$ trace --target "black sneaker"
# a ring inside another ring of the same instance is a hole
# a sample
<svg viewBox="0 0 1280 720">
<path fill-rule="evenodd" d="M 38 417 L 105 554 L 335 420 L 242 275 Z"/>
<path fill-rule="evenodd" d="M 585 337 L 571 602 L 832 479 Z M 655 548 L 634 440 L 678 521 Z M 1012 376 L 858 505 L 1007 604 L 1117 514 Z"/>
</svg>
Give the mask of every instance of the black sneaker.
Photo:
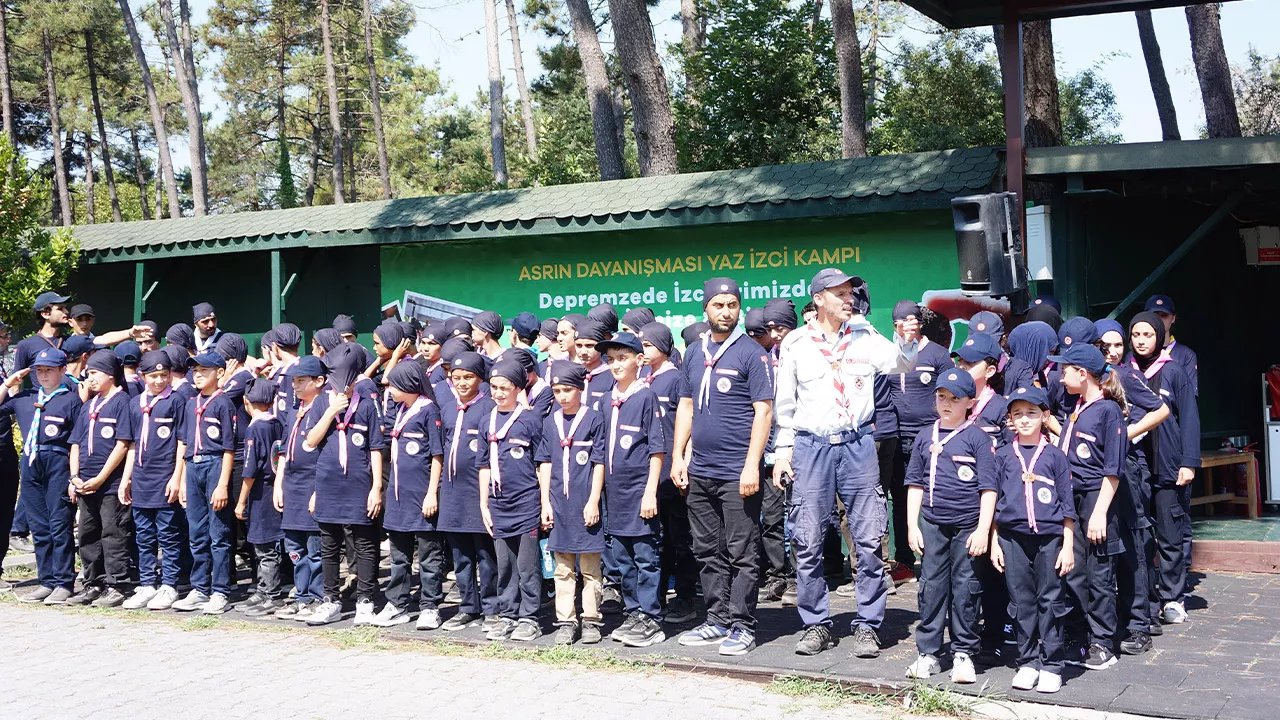
<svg viewBox="0 0 1280 720">
<path fill-rule="evenodd" d="M 1163 625 L 1157 620 L 1149 625 L 1147 634 L 1154 637 L 1163 635 Z"/>
<path fill-rule="evenodd" d="M 269 599 L 267 595 L 259 591 L 255 591 L 243 602 L 238 604 L 237 609 L 246 614 L 251 609 L 260 605 Z"/>
<path fill-rule="evenodd" d="M 561 624 L 554 636 L 553 641 L 554 645 L 571 645 L 579 638 L 580 632 L 578 622 L 568 622 Z"/>
<path fill-rule="evenodd" d="M 86 586 L 79 592 L 74 594 L 64 602 L 68 605 L 89 605 L 100 597 L 105 591 L 104 587 L 96 586 Z"/>
<path fill-rule="evenodd" d="M 1149 634 L 1145 632 L 1137 631 L 1130 633 L 1126 639 L 1121 642 L 1120 649 L 1123 654 L 1134 655 L 1142 654 L 1149 651 L 1153 648 L 1153 644 Z"/>
<path fill-rule="evenodd" d="M 802 637 L 795 647 L 795 653 L 799 655 L 808 656 L 816 655 L 835 646 L 837 642 L 836 638 L 832 635 L 828 626 L 819 624 L 807 627 Z"/>
<path fill-rule="evenodd" d="M 1064 660 L 1065 664 L 1080 667 L 1085 667 L 1089 651 L 1088 647 L 1084 644 L 1078 641 L 1066 641 L 1064 649 Z"/>
<path fill-rule="evenodd" d="M 851 641 L 852 645 L 852 656 L 860 658 L 874 658 L 880 656 L 880 641 L 875 631 L 866 626 L 859 625 L 854 628 Z"/>
<path fill-rule="evenodd" d="M 666 641 L 666 636 L 661 626 L 655 619 L 643 614 L 637 613 L 638 618 L 629 631 L 622 636 L 621 642 L 628 647 L 647 647 Z"/>
<path fill-rule="evenodd" d="M 1111 667 L 1117 663 L 1117 659 L 1113 653 L 1107 648 L 1098 643 L 1094 643 L 1089 646 L 1087 657 L 1083 666 L 1090 670 L 1102 670 Z"/>
<path fill-rule="evenodd" d="M 787 588 L 787 583 L 785 579 L 778 578 L 776 579 L 767 579 L 758 591 L 757 601 L 761 603 L 780 601 Z"/>
<path fill-rule="evenodd" d="M 609 638 L 614 641 L 622 642 L 624 637 L 645 617 L 640 612 L 633 612 L 625 617 L 620 626 L 610 633 Z"/>
<path fill-rule="evenodd" d="M 600 606 L 600 611 L 604 614 L 612 615 L 621 614 L 623 611 L 622 600 L 620 592 L 615 586 L 609 586 L 604 588 L 602 595 L 602 600 Z"/>
<path fill-rule="evenodd" d="M 254 618 L 272 616 L 279 610 L 284 607 L 284 603 L 281 599 L 265 597 L 263 601 L 245 610 L 244 611 L 244 616 Z"/>
</svg>

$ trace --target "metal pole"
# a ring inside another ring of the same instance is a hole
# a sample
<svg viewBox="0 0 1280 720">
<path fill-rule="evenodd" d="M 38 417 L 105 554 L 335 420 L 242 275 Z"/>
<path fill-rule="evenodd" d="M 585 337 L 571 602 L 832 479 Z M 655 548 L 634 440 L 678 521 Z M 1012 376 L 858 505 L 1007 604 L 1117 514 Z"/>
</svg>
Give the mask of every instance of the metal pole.
<svg viewBox="0 0 1280 720">
<path fill-rule="evenodd" d="M 274 327 L 282 322 L 282 304 L 281 281 L 282 270 L 280 252 L 279 250 L 271 250 L 270 255 L 271 295 L 271 326 Z"/>
<path fill-rule="evenodd" d="M 1025 173 L 1024 118 L 1024 94 L 1023 75 L 1024 67 L 1022 29 L 1017 10 L 1013 3 L 1006 0 L 1004 7 L 1004 24 L 1002 34 L 1002 65 L 1001 70 L 1004 93 L 1004 113 L 1006 137 L 1006 190 L 1015 194 L 1015 214 L 1021 230 L 1020 237 L 1026 238 L 1024 178 Z M 1025 259 L 1026 245 L 1024 241 L 1023 250 Z"/>
<path fill-rule="evenodd" d="M 133 316 L 133 324 L 137 324 L 141 322 L 145 313 L 145 301 L 143 296 L 144 274 L 144 263 L 138 260 L 135 265 Z"/>
</svg>

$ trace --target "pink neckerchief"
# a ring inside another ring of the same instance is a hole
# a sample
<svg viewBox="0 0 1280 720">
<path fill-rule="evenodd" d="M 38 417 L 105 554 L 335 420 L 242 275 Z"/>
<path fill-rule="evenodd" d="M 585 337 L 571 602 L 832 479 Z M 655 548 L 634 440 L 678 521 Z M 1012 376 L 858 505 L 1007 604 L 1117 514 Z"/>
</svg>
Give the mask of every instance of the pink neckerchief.
<svg viewBox="0 0 1280 720">
<path fill-rule="evenodd" d="M 972 424 L 972 420 L 967 420 L 960 426 L 950 431 L 948 435 L 940 440 L 940 420 L 933 422 L 930 452 L 929 485 L 929 506 L 934 507 L 934 490 L 938 460 L 946 444 L 961 432 Z"/>
<path fill-rule="evenodd" d="M 114 387 L 104 396 L 96 396 L 90 403 L 88 409 L 89 418 L 88 435 L 88 455 L 92 457 L 94 450 L 95 423 L 99 413 L 99 409 L 120 391 L 120 387 Z"/>
<path fill-rule="evenodd" d="M 1023 470 L 1022 478 L 1024 485 L 1024 497 L 1029 527 L 1033 534 L 1038 531 L 1035 515 L 1034 494 L 1033 488 L 1036 477 L 1034 473 L 1035 465 L 1048 443 L 1042 434 L 1029 462 L 1024 460 L 1015 440 L 1014 454 Z"/>
<path fill-rule="evenodd" d="M 561 448 L 562 474 L 562 483 L 564 496 L 568 497 L 570 489 L 570 459 L 575 432 L 584 418 L 591 410 L 584 404 L 579 409 L 570 425 L 566 430 L 564 423 L 564 414 L 563 409 L 557 410 L 554 417 Z"/>
<path fill-rule="evenodd" d="M 460 443 L 460 439 L 464 431 L 465 411 L 485 396 L 481 393 L 477 393 L 475 397 L 464 403 L 459 401 L 456 406 L 457 414 L 455 420 L 452 440 L 450 444 L 449 467 L 449 475 L 450 483 L 456 477 L 457 467 L 457 454 Z"/>
<path fill-rule="evenodd" d="M 400 407 L 391 432 L 392 443 L 391 452 L 391 459 L 393 483 L 393 490 L 395 498 L 398 502 L 398 482 L 399 478 L 398 467 L 399 438 L 404 428 L 413 417 L 431 404 L 431 399 L 420 395 L 409 407 Z"/>
<path fill-rule="evenodd" d="M 990 386 L 986 386 L 980 394 L 977 402 L 970 417 L 975 419 L 980 417 L 985 408 L 996 395 L 995 391 Z"/>
<path fill-rule="evenodd" d="M 1069 417 L 1068 423 L 1059 440 L 1059 447 L 1065 450 L 1069 449 L 1069 445 L 1072 431 L 1077 420 L 1084 410 L 1099 400 L 1103 399 L 1104 395 L 1101 394 L 1088 402 L 1084 402 L 1082 397 L 1078 398 L 1076 407 Z"/>
<path fill-rule="evenodd" d="M 203 404 L 200 401 L 203 395 L 197 395 L 195 398 L 195 426 L 194 430 L 195 442 L 194 454 L 201 455 L 201 439 L 204 434 L 202 430 L 201 425 L 204 413 L 210 403 L 224 392 L 219 388 L 209 395 Z"/>
<path fill-rule="evenodd" d="M 359 404 L 360 396 L 354 396 L 350 399 L 343 418 L 336 422 L 339 439 L 339 462 L 344 474 L 347 472 L 348 458 L 346 429 L 350 424 Z"/>
<path fill-rule="evenodd" d="M 171 386 L 164 389 L 159 395 L 152 396 L 149 403 L 146 394 L 139 396 L 139 405 L 143 415 L 140 441 L 136 459 L 139 467 L 143 466 L 143 461 L 149 440 L 149 432 L 150 414 L 159 402 L 169 397 L 173 391 Z"/>
<path fill-rule="evenodd" d="M 845 324 L 839 329 L 834 343 L 828 342 L 825 336 L 815 320 L 807 324 L 808 335 L 820 351 L 823 357 L 830 365 L 836 402 L 841 412 L 841 421 L 850 421 L 849 400 L 845 392 L 845 387 L 840 367 L 843 356 L 852 342 L 854 335 Z"/>
<path fill-rule="evenodd" d="M 296 412 L 295 420 L 291 428 L 287 448 L 287 461 L 292 462 L 295 457 L 296 442 L 302 422 L 314 403 L 314 397 L 311 402 L 304 405 L 300 405 Z"/>
<path fill-rule="evenodd" d="M 521 390 L 517 401 L 526 408 L 532 408 L 532 403 L 547 386 L 547 383 L 539 376 L 535 381 L 533 385 L 528 388 Z"/>
<path fill-rule="evenodd" d="M 704 357 L 704 371 L 701 378 L 697 403 L 699 411 L 704 412 L 709 411 L 711 395 L 711 379 L 715 366 L 724 354 L 735 341 L 746 336 L 741 326 L 737 326 L 713 356 L 708 348 L 712 336 L 709 331 L 704 333 L 700 336 L 701 344 L 700 346 Z"/>
<path fill-rule="evenodd" d="M 491 412 L 490 418 L 488 440 L 490 448 L 489 467 L 491 472 L 490 485 L 491 492 L 501 493 L 500 468 L 499 458 L 500 450 L 500 441 L 505 439 L 508 433 L 525 408 L 517 404 L 514 410 L 501 428 L 497 429 L 497 416 L 499 411 L 496 406 Z"/>
<path fill-rule="evenodd" d="M 1133 367 L 1143 373 L 1146 379 L 1149 380 L 1159 373 L 1163 366 L 1172 361 L 1171 352 L 1172 344 L 1162 351 L 1155 361 L 1144 371 L 1140 368 L 1135 357 L 1131 362 Z"/>
<path fill-rule="evenodd" d="M 620 409 L 623 404 L 645 386 L 637 382 L 633 382 L 626 392 L 619 392 L 616 386 L 611 390 L 611 405 L 607 463 L 609 472 L 612 473 L 612 467 L 616 444 Z"/>
<path fill-rule="evenodd" d="M 664 360 L 656 370 L 652 370 L 649 374 L 642 378 L 646 385 L 651 386 L 655 379 L 664 373 L 676 370 L 677 369 L 675 365 L 669 361 Z"/>
</svg>

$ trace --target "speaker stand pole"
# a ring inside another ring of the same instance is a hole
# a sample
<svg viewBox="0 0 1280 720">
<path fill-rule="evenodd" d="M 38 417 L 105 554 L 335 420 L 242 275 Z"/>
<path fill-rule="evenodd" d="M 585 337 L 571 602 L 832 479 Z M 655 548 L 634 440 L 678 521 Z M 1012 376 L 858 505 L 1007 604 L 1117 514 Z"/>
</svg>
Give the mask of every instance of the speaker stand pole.
<svg viewBox="0 0 1280 720">
<path fill-rule="evenodd" d="M 1012 0 L 1004 0 L 1004 24 L 1001 35 L 1002 49 L 1001 55 L 1002 65 L 1001 70 L 1004 93 L 1004 113 L 1006 136 L 1006 190 L 1015 194 L 1015 215 L 1021 231 L 1019 237 L 1026 238 L 1024 178 L 1025 172 L 1024 115 L 1024 61 L 1022 27 L 1015 4 Z M 1026 245 L 1024 241 L 1023 250 L 1025 260 Z"/>
</svg>

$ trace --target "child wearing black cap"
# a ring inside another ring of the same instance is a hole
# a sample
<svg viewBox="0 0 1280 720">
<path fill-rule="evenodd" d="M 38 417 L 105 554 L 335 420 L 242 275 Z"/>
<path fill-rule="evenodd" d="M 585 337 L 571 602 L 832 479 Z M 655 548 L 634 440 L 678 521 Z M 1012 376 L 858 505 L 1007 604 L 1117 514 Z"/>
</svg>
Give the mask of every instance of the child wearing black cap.
<svg viewBox="0 0 1280 720">
<path fill-rule="evenodd" d="M 482 388 L 488 375 L 485 359 L 473 352 L 463 351 L 450 356 L 449 379 L 436 386 L 442 421 L 444 457 L 444 479 L 440 486 L 437 529 L 445 533 L 451 550 L 457 587 L 461 597 L 458 613 L 444 622 L 442 630 L 457 631 L 478 623 L 483 616 L 486 630 L 500 623 L 496 581 L 497 575 L 494 542 L 480 513 L 479 472 L 476 457 L 484 437 L 482 426 L 488 422 L 492 402 Z"/>
<path fill-rule="evenodd" d="M 501 317 L 498 313 L 491 311 L 483 311 L 471 319 L 471 336 L 477 350 L 481 355 L 491 358 L 495 358 L 503 351 L 499 341 L 503 334 L 505 326 Z"/>
<path fill-rule="evenodd" d="M 132 590 L 129 509 L 117 496 L 127 455 L 135 437 L 128 394 L 117 384 L 122 378 L 122 364 L 112 351 L 104 349 L 96 352 L 89 360 L 85 384 L 92 396 L 77 415 L 71 437 L 69 500 L 79 506 L 78 535 L 84 582 L 82 591 L 68 599 L 68 604 L 114 607 L 121 605 Z"/>
<path fill-rule="evenodd" d="M 121 360 L 124 381 L 122 387 L 130 397 L 136 397 L 143 392 L 144 382 L 137 370 L 142 354 L 141 348 L 137 342 L 130 340 L 119 343 L 114 349 L 115 354 Z"/>
<path fill-rule="evenodd" d="M 675 624 L 687 622 L 696 617 L 694 605 L 698 569 L 691 549 L 692 540 L 685 494 L 675 486 L 670 477 L 670 471 L 676 412 L 679 401 L 680 372 L 668 357 L 675 348 L 671 330 L 661 322 L 651 322 L 639 329 L 646 365 L 639 376 L 656 396 L 659 418 L 663 427 L 663 461 L 659 476 L 658 498 L 660 525 L 662 529 L 660 592 L 659 597 L 665 609 L 664 622 Z M 675 597 L 667 600 L 665 589 L 669 586 L 673 577 Z"/>
<path fill-rule="evenodd" d="M 987 554 L 996 501 L 996 482 L 991 441 L 969 419 L 978 395 L 972 375 L 956 367 L 938 377 L 935 395 L 938 420 L 917 436 L 906 476 L 910 549 L 922 555 L 919 598 L 921 620 L 915 632 L 919 656 L 907 669 L 908 678 L 926 678 L 940 671 L 938 659 L 943 646 L 943 629 L 950 628 L 953 658 L 951 681 L 961 685 L 977 681 L 972 658 L 980 648 L 977 619 L 982 591 L 974 592 L 978 574 L 977 559 Z"/>
<path fill-rule="evenodd" d="M 584 320 L 577 325 L 574 343 L 575 360 L 585 367 L 588 373 L 588 387 L 585 402 L 594 409 L 600 412 L 602 399 L 611 391 L 614 385 L 614 380 L 596 345 L 607 340 L 612 336 L 604 324 L 593 320 Z"/>
<path fill-rule="evenodd" d="M 1066 663 L 1100 671 L 1117 663 L 1113 646 L 1118 627 L 1117 601 L 1113 558 L 1124 551 L 1124 541 L 1119 531 L 1115 500 L 1128 443 L 1123 416 L 1124 394 L 1116 373 L 1111 372 L 1099 350 L 1092 345 L 1074 341 L 1060 354 L 1048 358 L 1060 366 L 1060 378 L 1066 392 L 1077 398 L 1056 444 L 1070 460 L 1077 523 L 1074 544 L 1076 571 L 1067 578 L 1073 609 L 1067 619 L 1068 641 Z"/>
<path fill-rule="evenodd" d="M 293 577 L 295 588 L 295 602 L 275 611 L 275 617 L 300 621 L 308 620 L 324 596 L 319 527 L 309 507 L 310 499 L 314 493 L 318 448 L 308 442 L 308 435 L 325 411 L 325 404 L 320 400 L 327 380 L 328 370 L 318 357 L 306 356 L 289 365 L 277 380 L 277 408 L 283 403 L 281 385 L 290 387 L 289 397 L 297 397 L 298 407 L 286 409 L 283 416 L 277 411 L 277 416 L 283 418 L 284 440 L 283 457 L 278 465 L 273 501 L 275 508 L 282 513 L 281 526 L 284 532 L 285 549 L 293 565 Z"/>
<path fill-rule="evenodd" d="M 527 382 L 527 372 L 519 363 L 504 361 L 495 364 L 490 372 L 489 383 L 494 405 L 481 427 L 488 441 L 482 440 L 475 460 L 479 471 L 480 505 L 483 521 L 495 541 L 499 608 L 503 621 L 488 632 L 487 637 L 492 640 L 510 639 L 529 642 L 542 634 L 537 619 L 541 590 L 539 531 L 541 518 L 539 488 L 534 459 L 542 434 L 542 419 L 518 404 L 518 394 Z"/>
<path fill-rule="evenodd" d="M 261 617 L 273 614 L 283 607 L 280 565 L 281 561 L 280 544 L 284 537 L 281 527 L 281 514 L 273 502 L 277 463 L 281 455 L 282 425 L 274 412 L 275 384 L 267 378 L 253 379 L 243 394 L 241 402 L 250 419 L 245 430 L 243 456 L 242 483 L 235 509 L 236 518 L 247 523 L 246 541 L 253 546 L 257 567 L 257 583 L 255 591 L 240 608 L 248 617 Z"/>
<path fill-rule="evenodd" d="M 192 589 L 186 597 L 173 604 L 173 609 L 181 611 L 201 610 L 204 614 L 221 614 L 230 608 L 229 598 L 234 570 L 233 541 L 236 525 L 232 499 L 237 495 L 232 485 L 235 447 L 234 408 L 220 387 L 225 371 L 226 360 L 214 351 L 196 357 L 192 383 L 198 394 L 187 402 L 184 435 L 178 446 L 186 463 L 179 498 L 186 510 L 193 565 L 191 575 Z"/>
<path fill-rule="evenodd" d="M 542 423 L 542 438 L 536 453 L 541 499 L 541 522 L 544 530 L 549 530 L 548 550 L 553 553 L 555 563 L 556 619 L 560 627 L 553 640 L 557 645 L 569 645 L 580 637 L 586 645 L 601 641 L 601 556 L 605 546 L 600 514 L 603 491 L 606 431 L 601 414 L 585 406 L 582 401 L 586 386 L 586 370 L 568 360 L 553 361 L 549 374 L 559 408 Z M 582 578 L 581 619 L 577 613 L 579 572 Z"/>
<path fill-rule="evenodd" d="M 613 305 L 606 302 L 594 306 L 587 312 L 587 319 L 597 322 L 604 326 L 607 333 L 611 336 L 617 333 L 619 328 L 619 320 L 617 312 Z"/>
<path fill-rule="evenodd" d="M 388 390 L 397 407 L 391 418 L 390 478 L 383 524 L 390 537 L 391 575 L 386 590 L 386 603 L 372 624 L 388 627 L 408 622 L 414 551 L 418 553 L 419 613 L 416 625 L 417 630 L 432 630 L 442 626 L 439 607 L 443 599 L 443 582 L 445 570 L 445 538 L 438 530 L 440 480 L 443 469 L 443 451 L 440 414 L 422 367 L 415 362 L 397 364 L 387 375 Z"/>
<path fill-rule="evenodd" d="M 122 604 L 125 609 L 167 610 L 179 599 L 177 588 L 187 546 L 184 518 L 178 502 L 183 468 L 178 451 L 179 439 L 185 435 L 186 399 L 173 390 L 171 382 L 171 362 L 167 352 L 156 350 L 145 353 L 140 360 L 140 371 L 145 384 L 143 392 L 130 405 L 136 440 L 130 450 L 118 493 L 123 504 L 132 505 L 139 577 L 138 589 Z"/>
<path fill-rule="evenodd" d="M 39 587 L 20 599 L 29 602 L 43 602 L 50 605 L 63 604 L 72 594 L 74 567 L 73 508 L 67 501 L 67 490 L 70 476 L 69 447 L 74 418 L 78 415 L 82 404 L 79 395 L 69 387 L 65 353 L 54 347 L 46 347 L 38 352 L 29 363 L 35 368 L 36 388 L 19 393 L 18 389 L 30 370 L 24 367 L 11 375 L 0 388 L 0 419 L 15 416 L 24 439 L 20 462 L 25 465 L 21 481 L 20 498 L 31 533 L 35 551 Z"/>
<path fill-rule="evenodd" d="M 344 343 L 326 355 L 329 368 L 329 392 L 318 400 L 323 404 L 319 418 L 307 435 L 307 445 L 318 448 L 315 470 L 315 489 L 311 501 L 311 509 L 320 530 L 322 567 L 324 582 L 324 600 L 306 621 L 310 626 L 328 624 L 341 619 L 340 564 L 347 532 L 351 534 L 355 552 L 354 567 L 357 576 L 355 625 L 370 625 L 374 618 L 373 600 L 377 590 L 377 574 L 380 533 L 376 521 L 382 510 L 383 471 L 381 451 L 385 446 L 374 400 L 355 392 L 356 380 L 360 377 L 362 358 L 359 349 L 351 343 Z"/>
<path fill-rule="evenodd" d="M 660 596 L 666 594 L 660 586 L 661 568 L 659 553 L 658 486 L 665 453 L 658 397 L 637 376 L 644 357 L 641 340 L 632 333 L 620 333 L 611 340 L 597 345 L 598 349 L 607 355 L 609 368 L 616 383 L 603 407 L 608 439 L 605 460 L 605 484 L 609 510 L 605 528 L 612 538 L 614 558 L 620 574 L 623 609 L 627 616 L 610 637 L 632 647 L 645 647 L 664 641 L 666 637 L 660 622 Z"/>
<path fill-rule="evenodd" d="M 1012 682 L 1013 689 L 1053 693 L 1061 689 L 1064 661 L 1063 618 L 1066 613 L 1064 580 L 1073 571 L 1076 515 L 1072 491 L 1069 462 L 1060 449 L 1048 442 L 1044 421 L 1048 411 L 1048 396 L 1042 388 L 1022 386 L 1010 394 L 1009 420 L 1015 430 L 1015 441 L 996 451 L 996 472 L 998 499 L 990 557 L 996 569 L 1004 574 L 1018 649 L 1017 670 Z"/>
</svg>

